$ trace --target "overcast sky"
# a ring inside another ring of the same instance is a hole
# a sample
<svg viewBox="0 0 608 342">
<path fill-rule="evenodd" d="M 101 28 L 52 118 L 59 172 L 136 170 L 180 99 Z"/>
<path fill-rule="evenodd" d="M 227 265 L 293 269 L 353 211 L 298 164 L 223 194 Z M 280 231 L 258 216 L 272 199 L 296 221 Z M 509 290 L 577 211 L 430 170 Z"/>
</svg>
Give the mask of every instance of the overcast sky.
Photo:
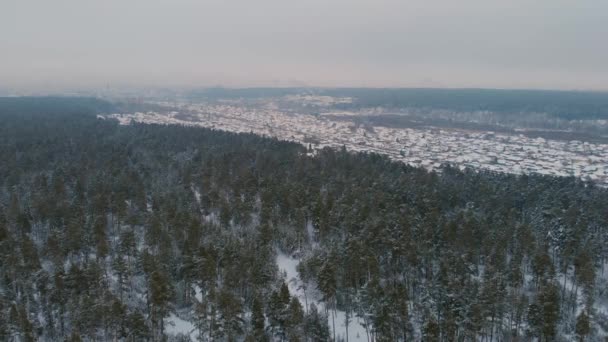
<svg viewBox="0 0 608 342">
<path fill-rule="evenodd" d="M 602 0 L 393 0 L 54 0 L 0 0 L 0 87 L 76 87 L 133 85 L 140 86 L 357 86 L 540 88 L 608 90 L 608 0 Z"/>
</svg>

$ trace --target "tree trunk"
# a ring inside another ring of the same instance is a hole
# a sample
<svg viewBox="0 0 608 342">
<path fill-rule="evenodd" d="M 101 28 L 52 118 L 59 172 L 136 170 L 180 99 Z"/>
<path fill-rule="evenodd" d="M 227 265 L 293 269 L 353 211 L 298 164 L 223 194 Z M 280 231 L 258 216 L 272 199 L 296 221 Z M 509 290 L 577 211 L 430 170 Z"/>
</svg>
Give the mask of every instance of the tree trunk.
<svg viewBox="0 0 608 342">
<path fill-rule="evenodd" d="M 496 314 L 492 313 L 491 321 L 490 334 L 490 342 L 494 341 L 493 340 L 494 325 L 495 319 L 495 315 Z"/>
<path fill-rule="evenodd" d="M 335 320 L 335 306 L 332 311 L 332 319 L 333 335 L 333 341 L 336 342 L 336 337 Z"/>
<path fill-rule="evenodd" d="M 349 336 L 348 332 L 349 322 L 350 316 L 349 318 L 348 313 L 345 312 L 345 326 L 346 338 L 346 342 L 349 342 Z"/>
<path fill-rule="evenodd" d="M 575 312 L 578 304 L 578 283 L 576 283 L 576 284 L 573 295 L 573 307 L 572 312 Z"/>
</svg>

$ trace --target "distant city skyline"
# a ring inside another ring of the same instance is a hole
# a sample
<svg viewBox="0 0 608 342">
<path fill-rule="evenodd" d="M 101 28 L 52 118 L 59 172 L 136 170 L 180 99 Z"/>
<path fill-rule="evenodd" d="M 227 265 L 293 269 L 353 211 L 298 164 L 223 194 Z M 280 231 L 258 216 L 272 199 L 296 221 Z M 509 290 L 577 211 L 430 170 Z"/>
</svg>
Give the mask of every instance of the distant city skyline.
<svg viewBox="0 0 608 342">
<path fill-rule="evenodd" d="M 299 87 L 415 87 L 552 89 L 608 91 L 608 23 L 605 19 L 608 2 L 601 0 L 578 2 L 555 0 L 493 2 L 469 0 L 441 4 L 422 0 L 409 1 L 313 0 L 296 2 L 273 0 L 247 1 L 194 0 L 102 1 L 59 0 L 50 2 L 4 0 L 0 14 L 0 81 L 0 88 L 19 91 L 63 91 L 111 87 Z"/>
</svg>

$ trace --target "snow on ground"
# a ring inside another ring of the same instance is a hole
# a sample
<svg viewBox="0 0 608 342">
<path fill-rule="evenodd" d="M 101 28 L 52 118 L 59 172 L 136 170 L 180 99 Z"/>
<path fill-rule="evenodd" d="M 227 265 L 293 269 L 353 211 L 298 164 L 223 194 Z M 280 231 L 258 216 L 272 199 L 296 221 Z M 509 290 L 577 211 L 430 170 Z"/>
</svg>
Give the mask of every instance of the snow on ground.
<svg viewBox="0 0 608 342">
<path fill-rule="evenodd" d="M 604 320 L 608 312 L 608 303 L 603 296 L 597 296 L 596 300 L 593 304 L 593 310 L 596 314 L 591 317 L 595 320 Z M 558 277 L 558 282 L 561 289 L 565 281 L 566 295 L 569 299 L 573 294 L 572 289 L 575 288 L 572 277 L 561 273 Z M 573 316 L 575 318 L 585 309 L 585 297 L 583 289 L 579 287 L 578 291 L 576 293 L 576 307 Z M 600 325 L 595 324 L 594 326 L 598 329 L 596 333 L 598 337 L 608 337 L 608 332 L 603 329 Z M 608 274 L 604 275 L 600 274 L 596 283 L 596 285 L 605 284 L 608 277 Z M 574 336 L 572 336 L 573 340 Z"/>
<path fill-rule="evenodd" d="M 194 286 L 195 293 L 195 297 L 196 299 L 199 303 L 202 302 L 202 296 L 203 298 L 202 289 L 197 285 Z"/>
<path fill-rule="evenodd" d="M 608 272 L 603 270 L 608 270 L 608 261 L 601 268 L 602 272 L 598 272 L 596 286 L 601 295 L 597 299 L 595 304 L 596 306 L 596 310 L 603 315 L 608 315 Z"/>
<path fill-rule="evenodd" d="M 567 294 L 566 295 L 569 299 L 572 295 L 572 289 L 575 288 L 573 281 L 565 274 L 560 274 L 558 277 L 558 283 L 561 291 L 565 281 L 566 290 Z M 576 303 L 576 307 L 574 317 L 577 317 L 585 307 L 584 302 L 585 304 L 584 292 L 582 288 L 579 288 L 576 294 L 576 298 L 575 299 Z"/>
<path fill-rule="evenodd" d="M 305 294 L 296 268 L 299 263 L 299 260 L 281 252 L 277 252 L 276 262 L 280 272 L 286 274 L 286 279 L 291 295 L 297 297 L 304 308 L 308 302 L 309 306 L 313 302 L 319 309 L 319 311 L 325 311 L 325 304 L 320 300 L 318 295 L 309 289 Z M 364 341 L 368 341 L 365 329 L 362 325 L 362 321 L 357 317 L 351 317 L 351 321 L 348 328 L 348 342 Z M 344 322 L 346 313 L 337 309 L 335 318 L 336 336 L 337 340 L 346 339 L 346 328 Z M 333 337 L 333 330 L 331 312 L 328 318 L 328 323 L 330 331 Z"/>
<path fill-rule="evenodd" d="M 169 317 L 165 319 L 165 329 L 167 334 L 177 336 L 175 335 L 181 334 L 187 336 L 189 336 L 192 341 L 196 341 L 197 337 L 197 332 L 196 328 L 192 323 L 182 319 L 177 316 L 172 312 Z"/>
<path fill-rule="evenodd" d="M 316 242 L 313 224 L 312 225 L 312 221 L 309 220 L 306 225 L 307 235 L 310 243 L 313 249 L 317 248 L 318 246 L 318 242 Z"/>
<path fill-rule="evenodd" d="M 196 200 L 199 205 L 201 204 L 201 195 L 199 190 L 197 190 L 193 183 L 191 186 L 191 188 L 194 194 Z"/>
</svg>

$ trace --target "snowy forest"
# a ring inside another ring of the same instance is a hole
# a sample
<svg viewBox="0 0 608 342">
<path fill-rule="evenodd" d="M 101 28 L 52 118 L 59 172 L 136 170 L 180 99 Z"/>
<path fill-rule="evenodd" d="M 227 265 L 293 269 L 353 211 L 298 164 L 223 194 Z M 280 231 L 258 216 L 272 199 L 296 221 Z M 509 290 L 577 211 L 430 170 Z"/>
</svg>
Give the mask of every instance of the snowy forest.
<svg viewBox="0 0 608 342">
<path fill-rule="evenodd" d="M 354 153 L 326 148 L 314 153 L 305 146 L 248 134 L 237 134 L 192 127 L 134 124 L 125 126 L 96 115 L 111 110 L 113 105 L 99 100 L 79 98 L 7 98 L 0 100 L 0 341 L 511 341 L 604 341 L 608 336 L 608 190 L 580 180 L 537 175 L 512 175 L 457 169 L 446 165 L 438 173 L 412 167 L 373 153 Z"/>
</svg>

